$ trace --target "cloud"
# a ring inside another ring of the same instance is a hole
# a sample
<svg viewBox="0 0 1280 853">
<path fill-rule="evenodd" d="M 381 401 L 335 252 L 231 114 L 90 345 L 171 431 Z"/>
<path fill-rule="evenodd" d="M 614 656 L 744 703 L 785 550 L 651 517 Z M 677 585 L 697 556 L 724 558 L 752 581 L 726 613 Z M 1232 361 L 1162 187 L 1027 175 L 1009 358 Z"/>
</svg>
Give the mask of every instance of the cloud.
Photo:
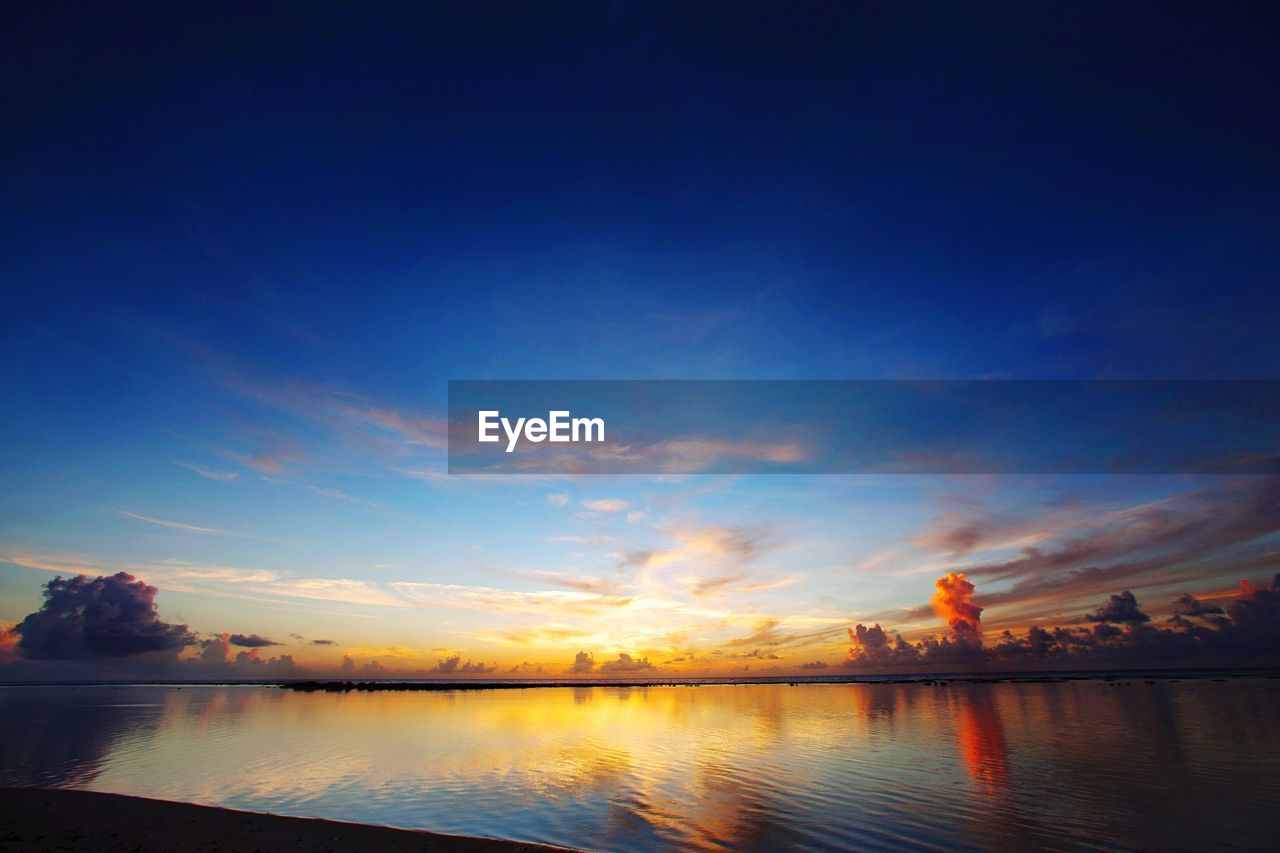
<svg viewBox="0 0 1280 853">
<path fill-rule="evenodd" d="M 271 382 L 248 376 L 230 366 L 227 359 L 206 353 L 218 381 L 225 389 L 261 405 L 325 428 L 356 446 L 396 456 L 428 450 L 438 451 L 447 447 L 447 424 L 445 419 L 345 390 L 321 386 L 300 381 Z"/>
<path fill-rule="evenodd" d="M 975 587 L 963 573 L 949 572 L 935 582 L 936 590 L 931 603 L 938 616 L 948 621 L 954 633 L 958 636 L 976 637 L 981 634 L 980 620 L 983 608 L 973 603 L 972 597 Z"/>
<path fill-rule="evenodd" d="M 366 508 L 378 508 L 379 504 L 363 497 L 346 493 L 336 489 L 306 484 L 300 484 L 306 489 L 323 497 L 341 501 Z"/>
<path fill-rule="evenodd" d="M 175 460 L 175 464 L 208 479 L 225 483 L 231 483 L 239 480 L 239 474 L 235 472 L 215 470 L 203 465 Z"/>
<path fill-rule="evenodd" d="M 536 580 L 576 591 L 612 597 L 620 595 L 623 589 L 623 585 L 617 581 L 588 575 L 568 575 L 557 572 L 547 571 L 533 571 L 527 573 L 527 576 Z"/>
<path fill-rule="evenodd" d="M 679 543 L 674 547 L 665 549 L 635 550 L 625 554 L 619 567 L 623 568 L 636 566 L 649 569 L 660 569 L 670 565 L 704 561 L 732 561 L 735 566 L 752 559 L 765 549 L 769 530 L 763 526 L 740 527 L 710 526 L 677 530 L 669 534 Z"/>
<path fill-rule="evenodd" d="M 979 640 L 961 634 L 952 638 L 932 636 L 911 644 L 898 634 L 891 644 L 888 634 L 877 625 L 872 628 L 860 625 L 848 632 L 853 646 L 844 666 L 855 669 L 896 667 L 905 671 L 917 666 L 962 666 L 969 670 L 986 667 L 1019 668 L 1053 665 L 1063 668 L 1166 665 L 1181 659 L 1203 658 L 1218 665 L 1275 665 L 1280 647 L 1280 573 L 1268 585 L 1256 586 L 1247 580 L 1240 583 L 1236 596 L 1225 608 L 1207 607 L 1191 613 L 1187 594 L 1174 599 L 1174 606 L 1187 612 L 1176 612 L 1165 629 L 1152 626 L 1131 591 L 1111 595 L 1103 605 L 1085 616 L 1096 625 L 1031 626 L 1021 638 L 1006 629 L 993 645 L 984 648 Z"/>
<path fill-rule="evenodd" d="M 0 664 L 9 664 L 14 662 L 19 658 L 18 649 L 18 644 L 20 640 L 20 635 L 13 630 L 14 625 L 6 628 L 0 627 Z"/>
<path fill-rule="evenodd" d="M 315 639 L 310 641 L 311 645 L 320 646 L 332 646 L 337 645 L 336 641 L 325 639 Z"/>
<path fill-rule="evenodd" d="M 66 579 L 59 576 L 46 584 L 44 593 L 45 601 L 40 610 L 29 615 L 13 629 L 20 637 L 17 648 L 23 657 L 36 660 L 120 658 L 150 653 L 174 654 L 197 641 L 185 625 L 168 624 L 159 618 L 155 605 L 156 589 L 127 573 L 121 572 L 108 577 L 90 578 L 84 575 Z"/>
<path fill-rule="evenodd" d="M 891 640 L 889 635 L 879 624 L 869 627 L 863 624 L 859 624 L 847 630 L 852 646 L 849 657 L 844 660 L 841 665 L 847 667 L 870 667 L 874 668 L 898 665 L 909 665 L 914 663 L 920 658 L 921 650 L 908 642 L 899 634 Z"/>
<path fill-rule="evenodd" d="M 732 594 L 736 595 L 763 592 L 789 587 L 805 579 L 805 575 L 793 574 L 778 578 L 754 580 L 744 573 L 737 573 L 712 577 L 694 579 L 691 590 L 693 595 L 701 597 L 713 597 Z"/>
<path fill-rule="evenodd" d="M 563 507 L 567 505 L 570 499 L 567 494 L 547 494 L 546 499 L 548 504 L 555 507 Z"/>
<path fill-rule="evenodd" d="M 238 653 L 232 665 L 237 672 L 243 674 L 250 674 L 260 677 L 268 676 L 285 677 L 293 675 L 298 671 L 298 667 L 291 655 L 283 655 L 266 659 L 261 658 L 258 649 L 252 649 Z"/>
<path fill-rule="evenodd" d="M 712 651 L 712 655 L 721 660 L 751 659 L 764 660 L 780 660 L 784 658 L 773 651 L 768 649 L 755 648 L 749 651 L 743 652 L 730 652 L 723 649 L 717 649 Z"/>
<path fill-rule="evenodd" d="M 1245 546 L 1266 544 L 1280 529 L 1280 477 L 1245 477 L 1219 481 L 1180 495 L 1097 515 L 1088 519 L 1060 519 L 1048 522 L 1043 532 L 1057 538 L 1049 545 L 1023 548 L 1016 557 L 967 565 L 963 568 L 969 579 L 1012 582 L 1007 588 L 983 596 L 986 607 L 1033 607 L 1052 601 L 1056 606 L 1110 593 L 1117 588 L 1162 587 L 1259 570 L 1271 563 L 1266 553 L 1252 555 Z M 1215 559 L 1228 550 L 1234 554 L 1230 560 Z M 1065 529 L 1079 531 L 1061 539 Z"/>
<path fill-rule="evenodd" d="M 264 596 L 301 599 L 359 605 L 406 607 L 412 603 L 391 595 L 376 585 L 365 581 L 341 578 L 301 578 L 271 569 L 227 566 L 210 563 L 176 560 L 130 564 L 130 568 L 144 570 L 147 576 L 169 590 L 209 594 L 239 599 L 260 599 Z M 103 573 L 118 568 L 112 561 L 70 556 L 54 556 L 6 551 L 0 553 L 0 561 L 51 572 Z"/>
<path fill-rule="evenodd" d="M 455 654 L 439 662 L 427 672 L 435 674 L 481 674 L 490 673 L 496 670 L 496 664 L 486 667 L 483 662 L 473 663 L 469 660 L 462 664 L 460 655 Z"/>
<path fill-rule="evenodd" d="M 1129 591 L 1125 591 L 1117 595 L 1113 593 L 1110 597 L 1109 601 L 1095 612 L 1086 614 L 1085 618 L 1092 622 L 1129 623 L 1145 623 L 1150 621 L 1150 617 L 1139 610 L 1135 595 Z"/>
<path fill-rule="evenodd" d="M 815 629 L 804 631 L 788 629 L 786 621 L 780 618 L 766 618 L 758 621 L 753 631 L 748 635 L 727 640 L 721 644 L 724 649 L 736 649 L 748 647 L 769 647 L 773 648 L 798 647 L 829 641 L 839 635 L 840 627 L 828 625 Z"/>
<path fill-rule="evenodd" d="M 270 430 L 256 430 L 254 436 L 258 449 L 251 453 L 226 452 L 226 456 L 268 477 L 282 474 L 287 471 L 291 463 L 302 461 L 305 457 L 301 444 L 293 437 Z"/>
<path fill-rule="evenodd" d="M 554 625 L 529 626 L 507 631 L 500 636 L 500 640 L 517 645 L 531 645 L 549 647 L 562 647 L 572 641 L 581 641 L 592 637 L 591 632 L 572 626 L 553 624 Z"/>
<path fill-rule="evenodd" d="M 507 672 L 511 674 L 522 673 L 531 673 L 540 674 L 544 671 L 542 664 L 535 664 L 525 661 L 512 667 Z"/>
<path fill-rule="evenodd" d="M 871 650 L 882 648 L 888 644 L 888 635 L 878 623 L 869 628 L 862 624 L 858 624 L 855 628 L 849 629 L 849 638 L 853 644 L 864 649 Z"/>
<path fill-rule="evenodd" d="M 433 607 L 466 609 L 495 614 L 590 615 L 614 611 L 631 603 L 631 598 L 570 590 L 515 591 L 486 587 L 418 582 L 397 582 L 390 585 L 393 589 L 413 602 Z"/>
<path fill-rule="evenodd" d="M 695 437 L 670 440 L 653 445 L 649 451 L 657 466 L 665 472 L 697 473 L 713 468 L 718 463 L 729 460 L 743 460 L 770 463 L 799 463 L 810 459 L 810 450 L 796 442 L 768 442 Z"/>
<path fill-rule="evenodd" d="M 596 499 L 594 500 L 584 500 L 580 503 L 584 508 L 592 512 L 609 513 L 614 513 L 626 511 L 630 506 L 629 502 L 621 499 Z"/>
<path fill-rule="evenodd" d="M 584 651 L 579 651 L 576 655 L 574 661 L 567 672 L 575 674 L 583 674 L 592 672 L 595 668 L 595 663 L 594 656 Z"/>
<path fill-rule="evenodd" d="M 205 640 L 201 642 L 202 651 L 199 658 L 202 663 L 210 665 L 217 665 L 225 663 L 230 650 L 229 635 L 225 633 Z"/>
<path fill-rule="evenodd" d="M 804 663 L 800 665 L 800 669 L 805 670 L 822 670 L 827 669 L 831 666 L 824 661 L 816 660 L 816 661 Z"/>
<path fill-rule="evenodd" d="M 337 410 L 354 424 L 392 434 L 406 444 L 438 449 L 447 448 L 447 422 L 443 419 L 402 409 L 379 407 L 364 401 L 340 405 Z"/>
<path fill-rule="evenodd" d="M 284 644 L 269 639 L 256 634 L 247 635 L 241 634 L 229 634 L 228 641 L 230 645 L 238 646 L 248 648 L 257 648 L 282 645 Z"/>
<path fill-rule="evenodd" d="M 647 670 L 655 668 L 648 658 L 632 658 L 630 654 L 624 652 L 619 654 L 618 659 L 601 662 L 598 670 L 603 673 L 614 673 L 633 672 Z"/>
<path fill-rule="evenodd" d="M 231 531 L 215 528 L 192 525 L 133 513 L 116 509 L 115 514 L 121 517 L 167 528 L 204 535 L 229 536 L 239 536 L 243 535 Z"/>
<path fill-rule="evenodd" d="M 596 546 L 603 545 L 615 541 L 615 537 L 604 535 L 584 536 L 563 535 L 559 536 L 548 537 L 548 541 L 566 543 Z"/>
<path fill-rule="evenodd" d="M 1196 617 L 1212 615 L 1218 615 L 1224 613 L 1224 609 L 1219 606 L 1206 603 L 1187 593 L 1174 600 L 1175 615 L 1185 617 Z"/>
</svg>

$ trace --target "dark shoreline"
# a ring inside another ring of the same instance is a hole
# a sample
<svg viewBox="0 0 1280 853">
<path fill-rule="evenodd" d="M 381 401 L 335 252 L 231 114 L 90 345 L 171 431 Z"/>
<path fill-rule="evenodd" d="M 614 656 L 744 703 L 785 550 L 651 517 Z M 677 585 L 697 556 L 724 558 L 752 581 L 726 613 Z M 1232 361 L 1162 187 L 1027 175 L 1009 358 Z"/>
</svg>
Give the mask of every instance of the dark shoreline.
<svg viewBox="0 0 1280 853">
<path fill-rule="evenodd" d="M 1078 670 L 1031 672 L 986 672 L 913 674 L 800 676 L 714 677 L 634 679 L 569 678 L 565 679 L 434 679 L 412 678 L 362 679 L 304 679 L 186 680 L 176 679 L 0 681 L 0 687 L 88 687 L 99 686 L 218 687 L 270 687 L 304 692 L 493 690 L 555 688 L 617 688 L 787 685 L 791 686 L 864 684 L 868 685 L 1025 684 L 1061 683 L 1076 681 L 1162 681 L 1166 682 L 1269 678 L 1280 679 L 1280 667 L 1253 667 L 1249 668 Z"/>
<path fill-rule="evenodd" d="M 55 850 L 142 851 L 158 853 L 200 851 L 363 851 L 451 850 L 484 853 L 491 851 L 552 853 L 566 848 L 497 839 L 469 837 L 330 820 L 283 816 L 115 794 L 65 789 L 25 788 L 0 788 L 0 851 L 51 851 Z"/>
<path fill-rule="evenodd" d="M 944 686 L 948 684 L 1036 684 L 1078 681 L 1101 681 L 1115 683 L 1142 681 L 1224 680 L 1230 678 L 1280 678 L 1279 670 L 1132 671 L 1118 672 L 1009 673 L 867 677 L 863 676 L 748 679 L 633 680 L 549 680 L 545 681 L 511 680 L 480 680 L 434 681 L 405 679 L 367 680 L 311 680 L 279 682 L 273 686 L 303 692 L 496 690 L 513 689 L 605 687 L 610 688 L 783 685 L 792 686 L 868 684 Z"/>
<path fill-rule="evenodd" d="M 395 679 L 342 680 L 337 679 L 202 681 L 180 680 L 28 681 L 0 682 L 0 688 L 55 686 L 76 687 L 111 686 L 210 687 L 270 687 L 305 692 L 330 692 L 396 690 L 423 691 L 531 689 L 550 688 L 611 688 L 787 685 L 792 686 L 865 684 L 870 685 L 1020 684 L 1062 683 L 1076 681 L 1194 681 L 1257 678 L 1280 678 L 1280 668 L 1246 670 L 1137 670 L 1088 672 L 948 674 L 918 675 L 736 678 L 646 679 L 611 680 L 605 679 L 488 680 L 484 679 L 432 680 L 406 678 Z"/>
</svg>

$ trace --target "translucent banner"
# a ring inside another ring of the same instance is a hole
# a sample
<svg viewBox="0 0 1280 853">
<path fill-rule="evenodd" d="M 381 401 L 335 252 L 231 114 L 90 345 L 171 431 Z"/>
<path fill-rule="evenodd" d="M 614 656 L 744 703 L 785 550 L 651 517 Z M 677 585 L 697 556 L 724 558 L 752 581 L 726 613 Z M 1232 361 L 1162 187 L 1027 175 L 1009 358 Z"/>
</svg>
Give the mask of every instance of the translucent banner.
<svg viewBox="0 0 1280 853">
<path fill-rule="evenodd" d="M 449 472 L 461 474 L 1009 474 L 1280 474 L 1280 381 L 675 381 L 653 380 L 594 381 L 456 380 L 449 382 Z"/>
</svg>

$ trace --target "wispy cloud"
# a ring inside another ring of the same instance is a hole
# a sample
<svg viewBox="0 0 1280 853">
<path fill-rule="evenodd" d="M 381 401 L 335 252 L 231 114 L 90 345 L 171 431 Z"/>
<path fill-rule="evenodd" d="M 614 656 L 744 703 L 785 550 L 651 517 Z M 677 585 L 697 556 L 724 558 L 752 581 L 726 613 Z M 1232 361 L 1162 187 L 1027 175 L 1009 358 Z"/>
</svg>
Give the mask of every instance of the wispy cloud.
<svg viewBox="0 0 1280 853">
<path fill-rule="evenodd" d="M 239 473 L 232 471 L 224 471 L 216 470 L 200 464 L 174 460 L 174 464 L 191 471 L 205 478 L 216 481 L 226 483 L 231 483 L 239 480 Z"/>
<path fill-rule="evenodd" d="M 750 561 L 762 548 L 768 531 L 762 527 L 736 527 L 710 526 L 675 530 L 670 533 L 679 543 L 669 548 L 635 550 L 626 552 L 621 564 L 623 567 L 636 566 L 648 569 L 659 569 L 667 566 L 694 562 L 708 558 L 733 558 L 738 561 Z"/>
<path fill-rule="evenodd" d="M 4 548 L 0 553 L 0 561 L 30 568 L 67 574 L 113 574 L 119 571 L 128 571 L 163 589 L 241 599 L 252 598 L 256 600 L 297 599 L 382 607 L 410 607 L 411 603 L 392 595 L 377 585 L 354 579 L 305 577 L 272 569 L 228 566 L 202 562 L 174 560 L 122 562 L 91 557 L 40 554 L 17 548 Z"/>
<path fill-rule="evenodd" d="M 286 472 L 295 463 L 300 462 L 306 457 L 301 444 L 296 438 L 276 431 L 259 429 L 254 431 L 254 440 L 257 446 L 253 452 L 226 451 L 227 457 L 266 476 L 277 476 Z"/>
<path fill-rule="evenodd" d="M 1028 622 L 1049 619 L 1123 587 L 1162 594 L 1176 587 L 1217 588 L 1239 576 L 1265 571 L 1272 562 L 1270 542 L 1280 530 L 1280 477 L 1253 477 L 1224 480 L 1159 500 L 1103 511 L 1078 507 L 1055 508 L 1039 517 L 1011 517 L 977 508 L 946 514 L 930 522 L 915 540 L 953 558 L 946 568 L 961 568 L 969 577 L 998 585 L 980 597 L 983 605 L 992 609 L 992 625 L 1025 626 Z M 927 617 L 927 608 L 912 608 L 911 621 Z M 887 611 L 870 618 L 894 618 Z"/>
<path fill-rule="evenodd" d="M 513 591 L 488 587 L 418 582 L 393 582 L 390 587 L 405 598 L 418 604 L 443 608 L 458 608 L 494 614 L 533 614 L 546 617 L 561 615 L 593 615 L 627 606 L 632 601 L 628 597 L 570 590 Z"/>
<path fill-rule="evenodd" d="M 152 517 L 121 510 L 114 510 L 115 514 L 121 517 L 153 525 L 181 531 L 203 535 L 226 536 L 250 538 L 258 538 L 224 529 L 200 526 Z"/>
<path fill-rule="evenodd" d="M 607 544 L 616 541 L 616 537 L 605 535 L 582 536 L 574 535 L 561 535 L 549 537 L 546 541 L 587 545 L 595 546 Z"/>
<path fill-rule="evenodd" d="M 302 484 L 304 488 L 318 495 L 328 498 L 367 508 L 375 508 L 380 505 L 375 502 L 359 496 L 349 494 L 337 489 L 306 484 Z"/>
</svg>

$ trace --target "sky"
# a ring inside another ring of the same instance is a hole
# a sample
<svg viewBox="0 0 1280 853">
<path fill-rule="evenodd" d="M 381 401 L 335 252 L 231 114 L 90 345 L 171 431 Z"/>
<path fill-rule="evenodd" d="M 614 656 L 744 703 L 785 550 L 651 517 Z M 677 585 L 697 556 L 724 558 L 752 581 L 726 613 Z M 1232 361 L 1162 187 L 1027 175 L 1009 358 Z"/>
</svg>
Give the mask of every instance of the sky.
<svg viewBox="0 0 1280 853">
<path fill-rule="evenodd" d="M 224 5 L 195 8 L 129 3 L 102 9 L 17 9 L 5 28 L 0 242 L 4 416 L 0 421 L 0 621 L 5 678 L 170 670 L 189 674 L 698 675 L 837 673 L 864 668 L 1254 660 L 1275 639 L 1280 486 L 1261 476 L 459 476 L 446 473 L 447 381 L 454 379 L 1277 379 L 1280 372 L 1276 144 L 1277 14 L 1264 4 L 1086 3 L 707 5 L 628 4 Z"/>
</svg>

